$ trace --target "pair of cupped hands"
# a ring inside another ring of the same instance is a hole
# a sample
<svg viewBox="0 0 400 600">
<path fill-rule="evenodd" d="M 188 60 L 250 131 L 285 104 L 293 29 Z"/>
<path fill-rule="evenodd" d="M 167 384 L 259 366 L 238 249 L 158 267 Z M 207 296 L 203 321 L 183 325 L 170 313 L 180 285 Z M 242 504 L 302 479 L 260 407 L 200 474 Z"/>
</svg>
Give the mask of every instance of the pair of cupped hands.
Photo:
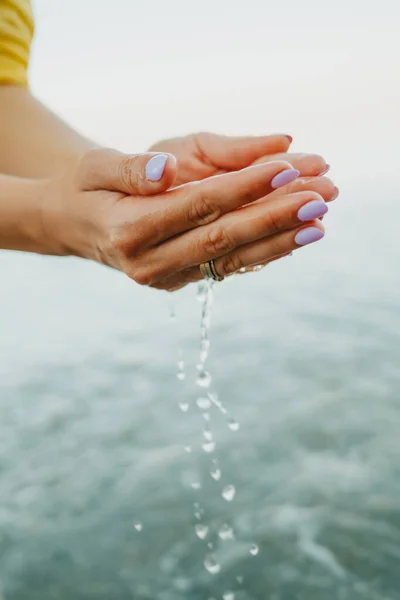
<svg viewBox="0 0 400 600">
<path fill-rule="evenodd" d="M 92 149 L 63 176 L 46 182 L 43 198 L 42 223 L 44 235 L 52 238 L 55 254 L 80 256 L 100 262 L 123 272 L 138 283 L 160 289 L 173 291 L 202 278 L 199 265 L 213 259 L 217 273 L 223 277 L 236 273 L 253 270 L 255 266 L 265 265 L 323 237 L 324 229 L 321 219 L 328 209 L 327 203 L 338 197 L 338 190 L 330 179 L 323 176 L 330 168 L 322 157 L 314 154 L 288 153 L 293 138 L 282 134 L 259 137 L 228 137 L 207 133 L 199 133 L 158 143 L 146 154 L 128 155 L 109 149 Z"/>
</svg>

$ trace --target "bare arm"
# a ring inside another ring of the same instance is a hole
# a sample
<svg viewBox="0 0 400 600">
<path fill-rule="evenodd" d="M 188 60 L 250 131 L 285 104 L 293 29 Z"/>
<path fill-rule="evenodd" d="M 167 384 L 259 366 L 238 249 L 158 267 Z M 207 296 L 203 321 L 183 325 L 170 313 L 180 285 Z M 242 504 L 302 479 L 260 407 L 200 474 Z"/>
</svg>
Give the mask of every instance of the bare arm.
<svg viewBox="0 0 400 600">
<path fill-rule="evenodd" d="M 16 86 L 0 85 L 0 172 L 18 176 L 31 178 L 50 177 L 63 171 L 91 148 L 95 147 L 94 143 L 86 139 L 72 129 L 36 99 L 32 95 L 28 89 Z"/>
</svg>

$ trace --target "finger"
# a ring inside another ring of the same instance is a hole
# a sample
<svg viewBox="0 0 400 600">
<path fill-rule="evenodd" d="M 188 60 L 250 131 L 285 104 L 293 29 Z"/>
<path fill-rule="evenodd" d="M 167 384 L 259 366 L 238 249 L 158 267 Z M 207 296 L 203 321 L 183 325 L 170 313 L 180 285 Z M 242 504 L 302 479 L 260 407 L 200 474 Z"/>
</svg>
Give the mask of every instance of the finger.
<svg viewBox="0 0 400 600">
<path fill-rule="evenodd" d="M 132 155 L 123 154 L 115 150 L 102 149 L 89 152 L 82 160 L 79 173 L 79 183 L 83 190 L 106 190 L 120 192 L 127 195 L 150 195 L 157 194 L 166 190 L 173 185 L 176 175 L 176 160 L 174 155 L 149 153 Z"/>
<path fill-rule="evenodd" d="M 225 136 L 209 133 L 199 133 L 194 136 L 194 140 L 198 148 L 201 155 L 205 157 L 210 161 L 218 168 L 229 171 L 242 169 L 250 165 L 265 155 L 287 152 L 293 138 L 285 134 L 278 134 L 266 136 L 253 136 L 237 137 Z"/>
<path fill-rule="evenodd" d="M 270 202 L 256 203 L 225 215 L 217 221 L 206 226 L 195 229 L 166 242 L 147 253 L 146 262 L 147 273 L 152 281 L 163 279 L 174 273 L 233 252 L 236 248 L 296 227 L 303 222 L 321 217 L 327 212 L 328 208 L 322 197 L 317 192 L 305 191 L 276 198 Z"/>
<path fill-rule="evenodd" d="M 284 160 L 289 162 L 295 169 L 299 170 L 301 176 L 320 176 L 326 174 L 329 170 L 329 166 L 323 157 L 315 154 L 295 153 L 292 154 L 288 153 L 279 153 L 265 156 L 255 161 L 255 164 L 263 163 L 278 160 Z"/>
<path fill-rule="evenodd" d="M 333 181 L 326 177 L 299 177 L 294 181 L 287 185 L 271 193 L 265 198 L 259 200 L 258 202 L 270 201 L 279 196 L 285 195 L 302 191 L 313 191 L 319 194 L 326 202 L 330 202 L 336 199 L 339 194 L 339 189 L 334 185 Z"/>
<path fill-rule="evenodd" d="M 223 215 L 265 196 L 275 189 L 287 184 L 298 176 L 298 171 L 294 170 L 289 163 L 281 161 L 249 167 L 240 171 L 214 176 L 202 181 L 185 185 L 172 191 L 168 205 L 164 202 L 159 206 L 158 215 L 162 222 L 162 227 L 154 228 L 151 241 L 155 244 L 179 234 L 215 221 Z"/>
<path fill-rule="evenodd" d="M 324 238 L 325 230 L 322 224 L 319 220 L 313 220 L 305 226 L 300 227 L 274 235 L 257 242 L 241 247 L 230 253 L 214 261 L 215 268 L 218 274 L 225 277 L 236 272 L 249 265 L 260 264 L 266 261 L 270 261 L 276 257 L 289 253 L 296 249 L 316 242 Z"/>
<path fill-rule="evenodd" d="M 291 255 L 294 249 L 301 247 L 294 241 L 295 232 L 292 237 L 286 241 L 292 246 L 284 252 L 282 252 L 270 257 L 271 247 L 266 245 L 267 239 L 238 249 L 239 256 L 228 255 L 222 259 L 213 261 L 219 275 L 225 272 L 224 278 L 233 275 L 239 275 L 256 272 L 276 261 Z M 152 285 L 155 289 L 162 289 L 170 291 L 174 291 L 192 283 L 200 281 L 203 277 L 198 266 L 196 266 L 173 275 Z M 236 270 L 233 268 L 239 264 L 243 264 L 243 266 Z M 316 228 L 323 233 L 317 221 Z M 225 259 L 225 266 L 220 263 Z M 314 234 L 316 238 L 321 234 Z M 266 253 L 270 256 L 266 259 Z M 277 240 L 280 241 L 284 243 L 284 240 Z M 250 261 L 247 265 L 247 260 Z"/>
</svg>

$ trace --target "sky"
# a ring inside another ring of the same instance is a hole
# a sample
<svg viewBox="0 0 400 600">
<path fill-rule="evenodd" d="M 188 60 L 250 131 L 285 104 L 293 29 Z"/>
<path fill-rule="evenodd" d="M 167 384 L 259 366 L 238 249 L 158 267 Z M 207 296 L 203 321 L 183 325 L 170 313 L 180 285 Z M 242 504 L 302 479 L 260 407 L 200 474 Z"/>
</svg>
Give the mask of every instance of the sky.
<svg viewBox="0 0 400 600">
<path fill-rule="evenodd" d="M 362 169 L 364 178 L 395 179 L 398 161 L 396 151 L 400 128 L 400 72 L 398 64 L 400 53 L 400 5 L 397 0 L 381 0 L 378 4 L 367 0 L 303 0 L 230 2 L 223 0 L 203 0 L 199 2 L 180 0 L 138 2 L 132 0 L 33 0 L 36 17 L 36 38 L 33 50 L 31 81 L 36 94 L 83 132 L 100 142 L 129 152 L 142 151 L 156 140 L 198 130 L 208 130 L 235 134 L 248 133 L 255 134 L 283 131 L 295 136 L 295 150 L 323 153 L 347 178 Z"/>
</svg>

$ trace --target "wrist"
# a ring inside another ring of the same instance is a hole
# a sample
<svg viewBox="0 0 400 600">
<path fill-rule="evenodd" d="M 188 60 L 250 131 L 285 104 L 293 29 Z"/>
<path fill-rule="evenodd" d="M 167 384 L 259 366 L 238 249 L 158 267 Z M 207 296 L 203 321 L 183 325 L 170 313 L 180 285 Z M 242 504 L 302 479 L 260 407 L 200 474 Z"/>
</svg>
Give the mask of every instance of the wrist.
<svg viewBox="0 0 400 600">
<path fill-rule="evenodd" d="M 43 180 L 38 180 L 6 176 L 2 175 L 0 181 L 0 248 L 46 254 L 52 254 L 51 243 L 43 235 L 43 222 L 42 203 L 43 191 L 47 182 Z"/>
</svg>

